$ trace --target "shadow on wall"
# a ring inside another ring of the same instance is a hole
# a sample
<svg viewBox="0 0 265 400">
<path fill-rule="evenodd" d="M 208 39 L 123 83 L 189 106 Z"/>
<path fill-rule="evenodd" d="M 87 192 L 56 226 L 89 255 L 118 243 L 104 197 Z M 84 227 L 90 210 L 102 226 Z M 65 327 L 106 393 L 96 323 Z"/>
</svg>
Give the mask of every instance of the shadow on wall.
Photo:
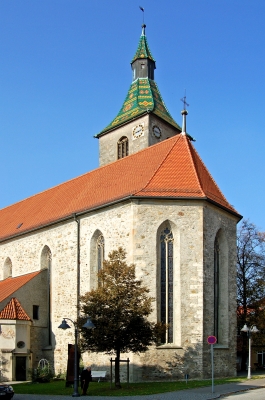
<svg viewBox="0 0 265 400">
<path fill-rule="evenodd" d="M 9 380 L 8 379 L 6 375 L 6 374 L 8 371 L 8 369 L 6 367 L 8 363 L 8 361 L 2 354 L 0 357 L 0 382 L 4 382 Z"/>
<path fill-rule="evenodd" d="M 165 372 L 167 376 L 176 379 L 185 379 L 186 374 L 191 379 L 201 378 L 203 373 L 202 368 L 202 344 L 198 344 L 194 347 L 189 347 L 184 351 L 175 352 L 172 360 L 166 362 Z"/>
<path fill-rule="evenodd" d="M 143 382 L 161 381 L 184 380 L 187 373 L 190 379 L 194 379 L 201 378 L 202 374 L 202 345 L 198 344 L 195 348 L 191 347 L 185 350 L 181 349 L 176 349 L 173 353 L 172 349 L 161 348 L 156 350 L 156 354 L 155 358 L 159 359 L 160 354 L 160 360 L 157 364 L 154 358 L 152 365 L 148 360 L 148 366 L 145 362 L 145 355 L 143 352 L 141 359 L 142 365 L 130 363 L 129 366 L 129 374 L 131 382 L 138 382 L 145 381 Z M 106 380 L 110 382 L 110 364 L 104 365 L 94 364 L 92 361 L 87 363 L 91 366 L 93 377 L 93 371 L 106 371 Z M 125 384 L 127 381 L 127 368 L 126 363 L 120 363 L 120 375 L 121 383 Z M 113 383 L 114 381 L 114 367 L 112 372 L 113 376 Z M 122 358 L 128 358 L 125 354 Z M 91 353 L 91 358 L 93 358 L 93 353 Z"/>
</svg>

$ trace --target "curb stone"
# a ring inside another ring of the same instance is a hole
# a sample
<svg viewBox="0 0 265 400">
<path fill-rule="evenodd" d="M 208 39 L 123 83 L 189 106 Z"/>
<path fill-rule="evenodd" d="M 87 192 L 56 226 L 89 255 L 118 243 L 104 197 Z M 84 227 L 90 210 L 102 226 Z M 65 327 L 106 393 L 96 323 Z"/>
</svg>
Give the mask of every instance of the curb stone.
<svg viewBox="0 0 265 400">
<path fill-rule="evenodd" d="M 225 393 L 222 394 L 218 397 L 222 397 L 232 395 L 236 393 L 241 393 L 253 390 L 265 388 L 265 385 L 263 385 L 256 387 L 252 387 L 244 389 L 241 389 Z M 206 399 L 209 400 L 211 399 Z"/>
</svg>

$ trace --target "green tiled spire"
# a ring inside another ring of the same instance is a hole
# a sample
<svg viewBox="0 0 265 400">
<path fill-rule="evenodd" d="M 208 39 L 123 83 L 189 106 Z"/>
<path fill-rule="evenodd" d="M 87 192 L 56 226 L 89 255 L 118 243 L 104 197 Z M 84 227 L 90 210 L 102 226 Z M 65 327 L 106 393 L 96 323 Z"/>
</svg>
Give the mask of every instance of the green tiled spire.
<svg viewBox="0 0 265 400">
<path fill-rule="evenodd" d="M 175 127 L 181 130 L 179 126 L 174 120 L 168 111 L 164 103 L 156 83 L 148 78 L 141 78 L 133 82 L 130 87 L 125 100 L 120 111 L 114 120 L 102 131 L 99 133 L 104 133 L 115 128 L 124 123 L 128 122 L 136 117 L 140 116 L 147 112 L 151 112 L 155 114 Z"/>
<path fill-rule="evenodd" d="M 156 115 L 181 131 L 180 127 L 174 120 L 167 109 L 164 103 L 156 83 L 153 79 L 154 77 L 155 62 L 148 46 L 145 34 L 145 25 L 143 25 L 143 29 L 137 50 L 131 64 L 135 75 L 124 102 L 118 114 L 112 122 L 108 126 L 94 137 L 98 137 L 116 128 L 121 125 L 130 121 L 146 113 L 152 113 Z M 145 69 L 141 69 L 143 65 Z M 146 75 L 141 75 L 142 73 Z"/>
<path fill-rule="evenodd" d="M 141 36 L 139 42 L 137 50 L 131 62 L 132 63 L 137 59 L 148 58 L 153 61 L 155 62 L 148 45 L 146 36 L 145 35 L 145 29 L 146 25 L 143 25 L 143 28 Z"/>
</svg>

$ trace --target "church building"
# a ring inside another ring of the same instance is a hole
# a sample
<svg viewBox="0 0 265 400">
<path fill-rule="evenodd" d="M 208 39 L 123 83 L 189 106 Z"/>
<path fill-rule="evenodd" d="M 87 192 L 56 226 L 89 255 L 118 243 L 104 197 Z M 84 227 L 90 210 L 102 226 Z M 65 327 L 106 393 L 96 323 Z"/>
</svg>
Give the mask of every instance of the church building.
<svg viewBox="0 0 265 400">
<path fill-rule="evenodd" d="M 127 262 L 136 264 L 136 274 L 150 290 L 150 295 L 155 299 L 150 319 L 155 322 L 164 321 L 169 327 L 163 343 L 151 346 L 146 353 L 121 355 L 130 359 L 130 382 L 181 379 L 188 373 L 190 379 L 211 377 L 211 353 L 207 338 L 215 335 L 215 376 L 234 376 L 236 372 L 236 227 L 241 216 L 226 199 L 196 151 L 192 136 L 186 132 L 187 111 L 185 97 L 181 128 L 173 119 L 166 107 L 155 80 L 156 63 L 149 49 L 144 24 L 138 46 L 131 63 L 133 79 L 120 111 L 110 124 L 95 136 L 99 143 L 99 168 L 0 210 L 0 380 L 27 380 L 27 370 L 37 367 L 41 359 L 48 360 L 55 373 L 66 371 L 67 364 L 68 344 L 74 343 L 74 327 L 65 331 L 58 328 L 64 317 L 77 320 L 79 296 L 98 286 L 97 273 L 105 259 L 112 250 L 123 247 L 127 254 Z M 102 353 L 85 353 L 81 357 L 95 369 L 110 371 L 110 357 Z"/>
</svg>

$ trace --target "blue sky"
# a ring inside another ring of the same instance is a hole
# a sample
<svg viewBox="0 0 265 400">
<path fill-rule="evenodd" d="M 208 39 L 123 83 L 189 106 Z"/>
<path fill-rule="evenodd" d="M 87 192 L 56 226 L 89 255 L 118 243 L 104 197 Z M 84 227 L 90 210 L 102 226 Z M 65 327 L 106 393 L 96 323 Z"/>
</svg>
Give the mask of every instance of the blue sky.
<svg viewBox="0 0 265 400">
<path fill-rule="evenodd" d="M 138 6 L 145 7 L 146 34 L 151 51 L 156 61 L 155 78 L 166 105 L 174 119 L 181 125 L 182 98 L 186 89 L 188 108 L 187 130 L 196 140 L 195 147 L 229 202 L 246 218 L 265 231 L 264 194 L 265 78 L 265 55 L 264 36 L 265 0 L 146 0 L 142 1 L 126 0 L 0 0 L 0 130 L 1 140 L 0 209 L 98 167 L 98 140 L 92 137 L 103 129 L 117 114 L 124 100 L 132 79 L 130 62 L 136 50 L 141 32 L 142 13 Z"/>
</svg>

